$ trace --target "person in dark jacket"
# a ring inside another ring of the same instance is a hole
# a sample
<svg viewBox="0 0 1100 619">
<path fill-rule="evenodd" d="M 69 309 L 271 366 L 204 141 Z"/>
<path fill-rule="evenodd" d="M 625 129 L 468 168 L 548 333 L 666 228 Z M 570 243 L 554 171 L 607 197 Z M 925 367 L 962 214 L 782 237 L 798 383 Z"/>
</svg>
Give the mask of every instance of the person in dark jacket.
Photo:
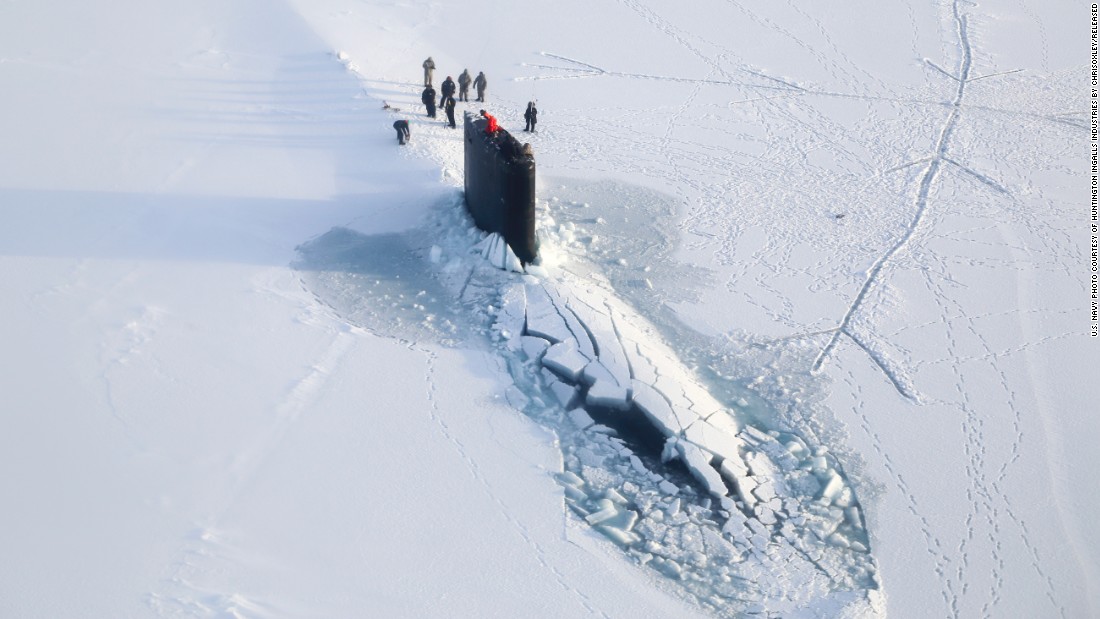
<svg viewBox="0 0 1100 619">
<path fill-rule="evenodd" d="M 534 102 L 530 101 L 524 114 L 524 118 L 526 122 L 526 127 L 523 131 L 531 132 L 535 131 L 535 128 L 537 120 L 537 109 Z"/>
<path fill-rule="evenodd" d="M 473 84 L 478 94 L 476 101 L 480 102 L 484 102 L 484 95 L 487 84 L 487 80 L 483 72 L 479 72 L 479 73 L 473 82 Z"/>
<path fill-rule="evenodd" d="M 466 68 L 458 78 L 459 94 L 458 100 L 463 101 L 468 101 L 468 91 L 472 80 L 467 69 Z"/>
<path fill-rule="evenodd" d="M 424 90 L 421 97 L 423 102 L 427 109 L 427 116 L 431 118 L 436 118 L 436 91 L 429 85 Z"/>
<path fill-rule="evenodd" d="M 432 58 L 429 56 L 422 64 L 424 71 L 424 86 L 432 86 L 433 75 L 435 68 L 435 64 Z"/>
<path fill-rule="evenodd" d="M 441 85 L 441 106 L 447 98 L 453 97 L 455 90 L 455 83 L 449 75 Z"/>
<path fill-rule="evenodd" d="M 409 124 L 407 120 L 402 119 L 394 122 L 393 126 L 397 133 L 397 137 L 400 145 L 404 145 L 410 138 Z"/>
<path fill-rule="evenodd" d="M 448 121 L 448 125 L 451 129 L 456 127 L 455 118 L 455 110 L 456 102 L 453 96 L 449 96 L 444 101 L 444 108 Z"/>
</svg>

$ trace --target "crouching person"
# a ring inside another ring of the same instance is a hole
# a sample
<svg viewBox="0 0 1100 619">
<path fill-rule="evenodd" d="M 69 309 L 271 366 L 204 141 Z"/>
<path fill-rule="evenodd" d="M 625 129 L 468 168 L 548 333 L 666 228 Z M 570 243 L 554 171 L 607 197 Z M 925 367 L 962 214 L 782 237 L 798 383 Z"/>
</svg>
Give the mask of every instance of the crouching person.
<svg viewBox="0 0 1100 619">
<path fill-rule="evenodd" d="M 396 131 L 399 144 L 402 145 L 406 144 L 410 137 L 409 124 L 407 120 L 400 119 L 394 122 L 393 126 Z"/>
</svg>

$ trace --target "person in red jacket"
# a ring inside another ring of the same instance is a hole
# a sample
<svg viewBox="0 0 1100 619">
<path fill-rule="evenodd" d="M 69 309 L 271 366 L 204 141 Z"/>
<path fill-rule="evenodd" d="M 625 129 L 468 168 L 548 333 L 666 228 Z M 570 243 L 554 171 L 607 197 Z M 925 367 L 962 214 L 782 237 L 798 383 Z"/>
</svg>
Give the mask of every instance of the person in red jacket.
<svg viewBox="0 0 1100 619">
<path fill-rule="evenodd" d="M 480 114 L 487 119 L 486 133 L 492 135 L 496 133 L 500 128 L 496 118 L 483 109 L 480 110 Z"/>
</svg>

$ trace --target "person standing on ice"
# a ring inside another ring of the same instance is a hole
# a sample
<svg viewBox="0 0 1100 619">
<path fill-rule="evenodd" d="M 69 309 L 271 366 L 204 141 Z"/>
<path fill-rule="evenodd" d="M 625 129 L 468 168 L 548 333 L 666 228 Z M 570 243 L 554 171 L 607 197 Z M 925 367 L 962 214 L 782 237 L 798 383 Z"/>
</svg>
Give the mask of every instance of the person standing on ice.
<svg viewBox="0 0 1100 619">
<path fill-rule="evenodd" d="M 447 76 L 444 82 L 442 83 L 440 92 L 441 96 L 441 106 L 445 101 L 445 100 L 453 96 L 455 92 L 455 83 L 450 76 Z"/>
<path fill-rule="evenodd" d="M 446 98 L 443 105 L 448 121 L 448 125 L 451 129 L 456 127 L 455 118 L 455 110 L 456 102 L 453 96 L 451 96 Z"/>
<path fill-rule="evenodd" d="M 480 102 L 484 102 L 484 95 L 487 84 L 487 80 L 483 72 L 479 72 L 479 73 L 473 82 L 473 84 L 478 94 L 476 101 Z"/>
<path fill-rule="evenodd" d="M 468 69 L 464 69 L 458 78 L 459 94 L 458 100 L 468 102 L 468 91 L 472 80 L 469 74 Z"/>
<path fill-rule="evenodd" d="M 525 132 L 534 132 L 537 119 L 537 109 L 534 101 L 529 102 L 526 110 L 524 114 L 524 118 L 526 122 Z"/>
<path fill-rule="evenodd" d="M 436 118 L 436 91 L 429 85 L 423 90 L 421 99 L 427 109 L 427 116 L 431 118 Z"/>
<path fill-rule="evenodd" d="M 401 119 L 394 122 L 393 126 L 397 133 L 397 137 L 400 145 L 406 144 L 410 137 L 409 125 L 407 120 Z"/>
<path fill-rule="evenodd" d="M 435 64 L 432 58 L 429 56 L 422 64 L 424 72 L 424 86 L 432 86 L 433 74 L 435 68 Z"/>
</svg>

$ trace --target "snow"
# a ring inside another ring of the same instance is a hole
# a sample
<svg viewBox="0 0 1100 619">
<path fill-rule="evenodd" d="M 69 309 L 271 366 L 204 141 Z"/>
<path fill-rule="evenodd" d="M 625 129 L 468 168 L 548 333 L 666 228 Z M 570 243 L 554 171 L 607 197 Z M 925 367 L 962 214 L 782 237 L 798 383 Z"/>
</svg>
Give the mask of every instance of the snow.
<svg viewBox="0 0 1100 619">
<path fill-rule="evenodd" d="M 800 3 L 484 3 L 365 4 L 354 0 L 154 4 L 120 0 L 107 8 L 14 0 L 0 8 L 0 164 L 0 343 L 0 496 L 0 616 L 670 616 L 1096 616 L 1099 585 L 1095 438 L 1100 432 L 1089 388 L 1100 356 L 1089 338 L 1081 232 L 1086 108 L 1077 91 L 1087 72 L 1080 13 L 1060 4 L 862 3 L 840 11 Z M 476 231 L 461 209 L 462 143 L 455 131 L 425 119 L 419 101 L 420 61 L 433 55 L 439 77 L 484 69 L 490 81 L 486 106 L 536 153 L 542 264 L 523 268 L 499 238 Z M 519 133 L 525 101 L 539 100 L 539 133 Z M 396 117 L 411 121 L 411 143 L 398 148 L 390 126 Z"/>
</svg>

